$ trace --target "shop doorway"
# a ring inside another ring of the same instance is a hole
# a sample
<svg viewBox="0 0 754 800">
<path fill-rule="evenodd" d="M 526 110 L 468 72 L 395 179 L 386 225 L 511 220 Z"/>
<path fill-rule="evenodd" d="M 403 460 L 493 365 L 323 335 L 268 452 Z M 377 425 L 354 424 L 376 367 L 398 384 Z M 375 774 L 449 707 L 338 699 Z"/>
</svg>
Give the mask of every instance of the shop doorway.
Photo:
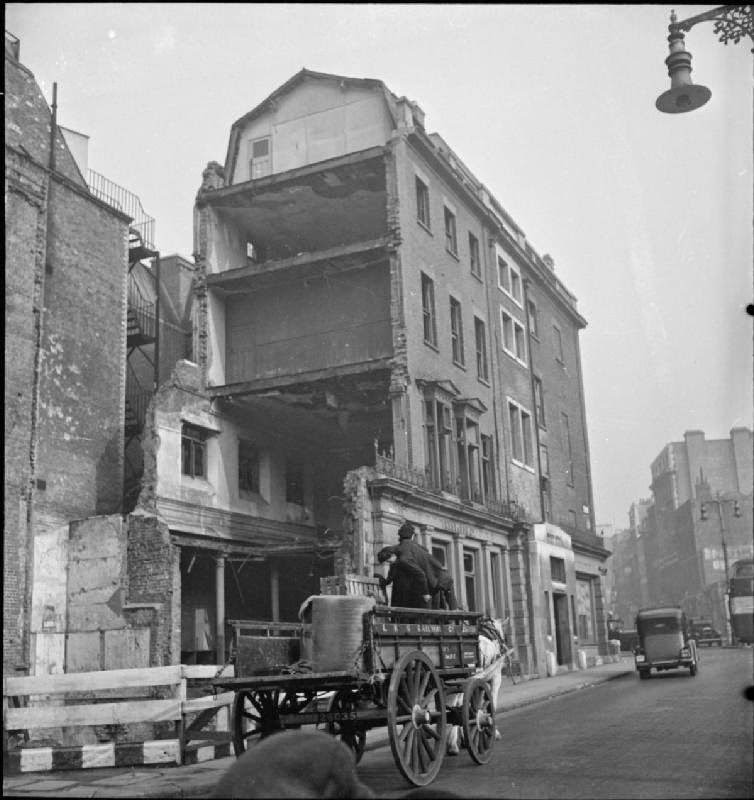
<svg viewBox="0 0 754 800">
<path fill-rule="evenodd" d="M 555 628 L 556 659 L 558 665 L 567 665 L 571 663 L 572 659 L 572 652 L 571 645 L 572 639 L 570 627 L 567 595 L 563 593 L 559 593 L 553 592 L 553 604 Z"/>
</svg>

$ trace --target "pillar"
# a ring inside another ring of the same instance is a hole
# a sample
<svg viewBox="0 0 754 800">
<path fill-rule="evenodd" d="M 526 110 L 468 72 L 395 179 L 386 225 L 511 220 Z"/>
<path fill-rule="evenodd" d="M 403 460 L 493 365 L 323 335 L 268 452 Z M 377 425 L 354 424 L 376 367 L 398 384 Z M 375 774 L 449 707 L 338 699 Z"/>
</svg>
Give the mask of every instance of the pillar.
<svg viewBox="0 0 754 800">
<path fill-rule="evenodd" d="M 225 662 L 225 556 L 219 556 L 215 558 L 216 566 L 215 574 L 216 580 L 216 655 L 217 663 L 221 664 Z"/>
</svg>

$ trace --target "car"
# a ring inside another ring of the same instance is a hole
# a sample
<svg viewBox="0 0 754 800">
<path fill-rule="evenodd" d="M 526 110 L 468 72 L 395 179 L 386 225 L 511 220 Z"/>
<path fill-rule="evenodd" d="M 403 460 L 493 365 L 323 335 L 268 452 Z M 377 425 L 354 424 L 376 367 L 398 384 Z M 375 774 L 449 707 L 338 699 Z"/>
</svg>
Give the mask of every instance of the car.
<svg viewBox="0 0 754 800">
<path fill-rule="evenodd" d="M 721 648 L 722 644 L 722 636 L 709 623 L 703 622 L 697 622 L 692 625 L 690 636 L 696 639 L 698 645 L 705 645 L 710 647 L 714 644 Z"/>
<path fill-rule="evenodd" d="M 673 606 L 664 606 L 640 609 L 636 617 L 636 629 L 638 636 L 638 641 L 634 649 L 635 666 L 640 679 L 645 680 L 649 678 L 653 669 L 656 673 L 674 669 L 688 669 L 690 676 L 694 677 L 698 670 L 698 659 L 696 641 L 690 636 L 686 617 L 681 607 Z"/>
</svg>

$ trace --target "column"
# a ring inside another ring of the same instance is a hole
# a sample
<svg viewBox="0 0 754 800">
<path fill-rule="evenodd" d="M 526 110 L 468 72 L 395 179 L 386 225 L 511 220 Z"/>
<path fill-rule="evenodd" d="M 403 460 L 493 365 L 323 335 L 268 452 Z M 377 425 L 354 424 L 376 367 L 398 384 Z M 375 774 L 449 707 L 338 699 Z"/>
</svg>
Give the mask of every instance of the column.
<svg viewBox="0 0 754 800">
<path fill-rule="evenodd" d="M 223 555 L 215 557 L 216 569 L 215 568 L 216 609 L 216 659 L 218 664 L 223 664 L 225 660 L 225 558 Z"/>
<path fill-rule="evenodd" d="M 453 532 L 453 554 L 455 562 L 456 584 L 456 592 L 458 604 L 461 608 L 468 609 L 463 561 L 463 544 L 461 534 Z"/>
<path fill-rule="evenodd" d="M 279 571 L 277 563 L 270 562 L 270 581 L 271 603 L 272 621 L 280 621 L 279 600 Z"/>
<path fill-rule="evenodd" d="M 485 606 L 484 611 L 492 616 L 492 610 L 494 606 L 493 576 L 491 566 L 489 542 L 483 541 L 481 544 L 482 578 L 484 585 L 484 589 L 483 596 L 485 600 Z"/>
</svg>

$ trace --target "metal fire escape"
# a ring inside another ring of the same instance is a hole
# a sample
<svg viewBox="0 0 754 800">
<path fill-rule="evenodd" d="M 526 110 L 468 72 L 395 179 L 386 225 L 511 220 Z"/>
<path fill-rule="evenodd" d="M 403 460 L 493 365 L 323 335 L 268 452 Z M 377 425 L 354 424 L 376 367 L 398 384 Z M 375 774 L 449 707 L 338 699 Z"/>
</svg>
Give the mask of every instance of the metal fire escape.
<svg viewBox="0 0 754 800">
<path fill-rule="evenodd" d="M 146 214 L 137 196 L 96 172 L 89 170 L 88 181 L 90 193 L 133 218 L 129 231 L 129 251 L 126 356 L 126 387 L 124 433 L 124 474 L 122 511 L 126 513 L 134 509 L 140 491 L 143 468 L 141 441 L 144 431 L 148 405 L 159 384 L 160 326 L 160 255 L 154 246 L 155 219 Z M 136 274 L 136 266 L 154 277 L 154 293 L 146 293 L 140 289 Z M 152 261 L 151 267 L 142 262 Z"/>
</svg>

